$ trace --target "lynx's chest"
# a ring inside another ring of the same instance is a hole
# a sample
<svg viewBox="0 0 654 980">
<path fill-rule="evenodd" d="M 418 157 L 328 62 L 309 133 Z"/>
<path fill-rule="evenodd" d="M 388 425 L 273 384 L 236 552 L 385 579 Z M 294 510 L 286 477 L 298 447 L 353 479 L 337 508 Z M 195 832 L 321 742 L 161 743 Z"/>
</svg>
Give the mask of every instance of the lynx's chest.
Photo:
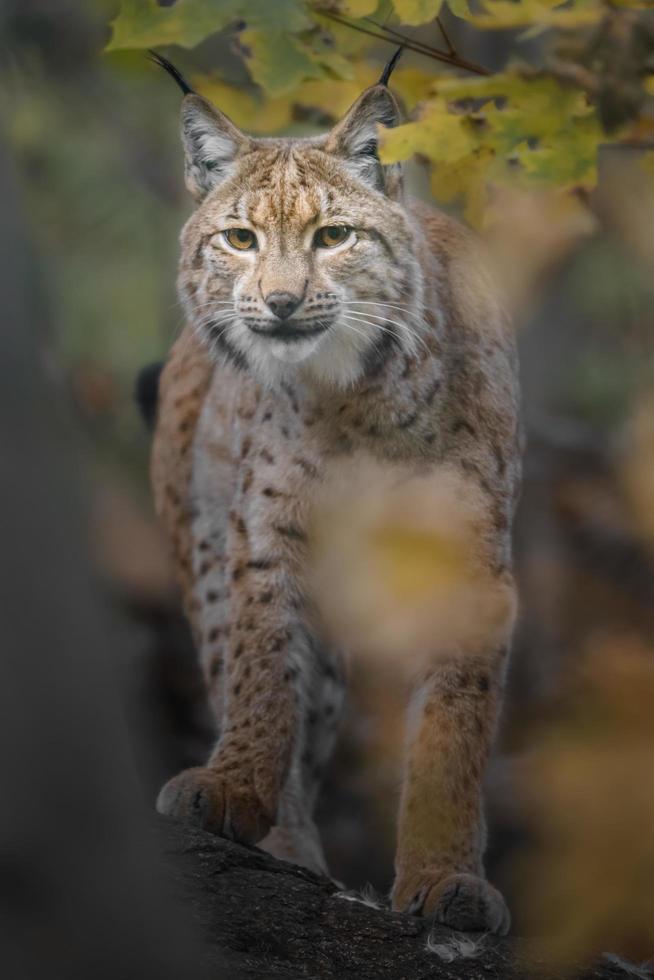
<svg viewBox="0 0 654 980">
<path fill-rule="evenodd" d="M 387 388 L 373 381 L 355 393 L 313 394 L 286 384 L 273 391 L 242 386 L 229 420 L 231 452 L 235 473 L 230 506 L 236 528 L 239 516 L 248 530 L 250 545 L 260 554 L 296 553 L 307 537 L 312 508 L 327 483 L 334 480 L 344 462 L 351 468 L 370 459 L 401 461 L 409 468 L 437 458 L 440 450 L 439 395 L 442 382 L 436 370 L 418 385 L 398 384 L 390 395 Z"/>
</svg>

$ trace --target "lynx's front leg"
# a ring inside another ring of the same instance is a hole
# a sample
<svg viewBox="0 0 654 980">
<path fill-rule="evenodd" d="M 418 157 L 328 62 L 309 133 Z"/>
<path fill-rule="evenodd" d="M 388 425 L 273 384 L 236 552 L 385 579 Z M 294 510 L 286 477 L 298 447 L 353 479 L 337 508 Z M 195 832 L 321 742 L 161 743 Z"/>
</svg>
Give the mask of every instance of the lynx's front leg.
<svg viewBox="0 0 654 980">
<path fill-rule="evenodd" d="M 409 714 L 406 769 L 400 809 L 393 904 L 397 910 L 433 917 L 436 921 L 458 929 L 506 934 L 510 924 L 510 916 L 502 895 L 485 880 L 482 859 L 485 843 L 485 827 L 482 804 L 482 778 L 494 737 L 501 700 L 509 629 L 504 643 L 495 643 L 489 651 L 436 660 L 415 691 Z"/>
<path fill-rule="evenodd" d="M 212 628 L 209 642 L 222 649 L 222 718 L 220 739 L 206 766 L 186 770 L 168 782 L 158 798 L 159 811 L 197 823 L 212 832 L 248 843 L 260 842 L 275 822 L 281 793 L 288 772 L 298 732 L 294 646 L 300 641 L 291 618 L 280 557 L 258 557 L 250 550 L 248 529 L 241 513 L 230 512 L 226 547 L 230 556 L 224 577 L 225 595 L 213 589 L 207 575 L 205 605 L 227 601 L 228 613 L 221 627 Z"/>
</svg>

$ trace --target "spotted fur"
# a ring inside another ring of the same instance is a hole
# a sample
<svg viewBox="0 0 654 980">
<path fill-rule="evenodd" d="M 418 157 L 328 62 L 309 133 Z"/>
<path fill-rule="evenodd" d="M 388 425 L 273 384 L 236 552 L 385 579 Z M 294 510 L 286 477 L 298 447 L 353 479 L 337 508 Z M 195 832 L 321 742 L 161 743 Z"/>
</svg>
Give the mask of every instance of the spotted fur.
<svg viewBox="0 0 654 980">
<path fill-rule="evenodd" d="M 212 831 L 261 846 L 316 870 L 327 870 L 312 812 L 320 777 L 332 749 L 344 696 L 343 658 L 325 640 L 305 581 L 307 526 L 317 487 L 342 457 L 371 456 L 425 472 L 446 462 L 478 487 L 480 551 L 487 570 L 511 591 L 510 530 L 519 472 L 515 358 L 511 332 L 472 237 L 453 220 L 405 197 L 398 167 L 383 167 L 376 152 L 377 123 L 395 124 L 397 108 L 387 88 L 368 89 L 330 134 L 312 139 L 255 140 L 239 132 L 219 111 L 195 94 L 186 94 L 182 111 L 187 183 L 199 205 L 183 230 L 179 290 L 188 320 L 163 369 L 152 469 L 156 505 L 173 543 L 176 566 L 221 734 L 207 765 L 179 774 L 162 789 L 158 804 L 161 811 L 198 822 Z M 411 708 L 393 898 L 396 909 L 433 916 L 453 926 L 507 931 L 509 918 L 502 897 L 485 881 L 482 860 L 485 838 L 480 786 L 501 702 L 511 623 L 462 660 L 435 650 L 433 663 L 420 679 Z M 355 229 L 347 242 L 330 250 L 315 247 L 316 229 L 342 225 Z M 256 233 L 258 248 L 240 253 L 225 241 L 224 230 L 236 226 Z M 276 295 L 293 296 L 294 314 L 280 322 L 268 300 Z"/>
</svg>

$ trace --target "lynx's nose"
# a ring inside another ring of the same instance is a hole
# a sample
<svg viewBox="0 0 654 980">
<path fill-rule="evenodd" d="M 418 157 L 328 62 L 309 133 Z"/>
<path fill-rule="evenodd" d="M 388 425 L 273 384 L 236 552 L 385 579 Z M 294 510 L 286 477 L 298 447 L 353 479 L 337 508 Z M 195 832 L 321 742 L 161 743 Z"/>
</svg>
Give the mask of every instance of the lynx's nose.
<svg viewBox="0 0 654 980">
<path fill-rule="evenodd" d="M 287 319 L 298 307 L 302 301 L 302 298 L 287 292 L 272 292 L 265 297 L 265 303 L 273 313 L 277 317 L 281 320 Z"/>
</svg>

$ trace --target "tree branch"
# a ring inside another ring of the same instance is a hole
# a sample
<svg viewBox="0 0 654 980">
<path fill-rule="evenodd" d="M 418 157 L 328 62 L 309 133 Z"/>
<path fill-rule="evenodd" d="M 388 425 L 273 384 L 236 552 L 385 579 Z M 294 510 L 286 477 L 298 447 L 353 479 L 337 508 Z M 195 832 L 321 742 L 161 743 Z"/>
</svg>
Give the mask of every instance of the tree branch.
<svg viewBox="0 0 654 980">
<path fill-rule="evenodd" d="M 461 935 L 443 927 L 431 928 L 428 921 L 340 897 L 336 886 L 328 879 L 273 858 L 255 848 L 248 848 L 160 817 L 157 830 L 166 858 L 174 867 L 175 891 L 193 914 L 206 938 L 205 960 L 218 976 L 256 980 L 393 980 L 468 980 L 483 976 L 485 980 L 533 980 L 533 962 L 528 963 L 521 940 Z M 618 964 L 603 960 L 592 969 L 565 974 L 567 980 L 628 980 L 628 975 Z M 539 980 L 562 980 L 562 975 L 543 969 Z"/>
<path fill-rule="evenodd" d="M 401 33 L 372 21 L 380 30 L 374 31 L 331 12 L 322 10 L 321 15 L 354 30 L 382 41 L 396 45 L 399 39 L 406 49 L 449 65 L 476 74 L 486 76 L 491 74 L 489 70 L 478 64 L 469 61 L 454 53 L 443 52 L 430 46 L 414 40 Z"/>
<path fill-rule="evenodd" d="M 451 55 L 455 55 L 456 51 L 446 30 L 441 17 L 435 18 L 443 38 L 448 47 L 448 50 Z"/>
</svg>

